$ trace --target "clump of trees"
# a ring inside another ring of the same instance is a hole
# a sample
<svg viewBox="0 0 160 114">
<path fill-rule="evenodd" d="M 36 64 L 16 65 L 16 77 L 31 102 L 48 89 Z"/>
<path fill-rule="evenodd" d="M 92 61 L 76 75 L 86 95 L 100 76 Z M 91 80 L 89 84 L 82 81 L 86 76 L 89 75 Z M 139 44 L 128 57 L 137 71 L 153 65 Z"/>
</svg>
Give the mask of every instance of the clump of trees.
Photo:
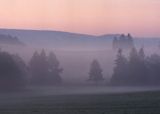
<svg viewBox="0 0 160 114">
<path fill-rule="evenodd" d="M 56 56 L 53 52 L 50 52 L 47 56 L 46 53 L 43 49 L 39 54 L 36 50 L 32 57 L 30 61 L 28 67 L 19 55 L 15 54 L 16 55 L 8 54 L 10 53 L 4 51 L 0 51 L 0 90 L 4 90 L 19 89 L 23 88 L 30 83 L 27 82 L 31 81 L 31 84 L 44 85 L 51 85 L 60 84 L 62 81 L 62 79 L 60 75 L 64 69 L 60 68 L 60 64 Z M 29 81 L 29 74 L 31 74 L 31 78 Z"/>
<path fill-rule="evenodd" d="M 102 69 L 98 61 L 99 60 L 94 59 L 96 60 L 93 60 L 91 64 L 89 73 L 89 77 L 88 81 L 90 81 L 96 84 L 100 83 L 104 80 L 102 72 Z"/>
<path fill-rule="evenodd" d="M 2 51 L 0 51 L 0 90 L 17 89 L 19 89 L 25 87 L 27 83 L 26 78 L 27 67 L 21 58 L 17 55 L 12 55 L 6 52 Z"/>
<path fill-rule="evenodd" d="M 150 85 L 160 85 L 160 56 L 156 54 L 154 54 L 150 56 L 145 56 L 144 49 L 142 48 L 138 51 L 134 48 L 133 47 L 130 53 L 128 58 L 127 58 L 122 54 L 122 50 L 120 48 L 118 51 L 117 57 L 115 61 L 114 73 L 113 74 L 111 80 L 111 84 L 114 85 Z"/>
<path fill-rule="evenodd" d="M 60 66 L 60 64 L 55 54 L 56 53 L 51 52 L 48 54 L 46 54 L 45 50 L 40 51 L 42 52 L 35 51 L 30 61 L 28 67 L 19 55 L 15 55 L 9 54 L 10 53 L 4 51 L 0 51 L 0 89 L 8 89 L 23 88 L 27 85 L 28 81 L 32 82 L 29 84 L 38 85 L 53 85 L 60 84 L 62 81 L 61 74 L 63 70 Z M 160 85 L 160 56 L 157 54 L 153 54 L 150 56 L 146 56 L 144 52 L 144 49 L 142 48 L 139 50 L 135 49 L 137 48 L 132 48 L 130 52 L 128 57 L 124 56 L 122 49 L 119 49 L 115 61 L 115 65 L 110 83 L 111 85 L 126 86 L 139 86 Z M 93 60 L 90 66 L 89 75 L 88 81 L 93 83 L 96 84 L 101 84 L 104 80 L 103 75 L 103 71 L 99 62 L 95 59 L 96 60 Z M 29 81 L 28 78 L 27 78 L 30 73 L 31 75 L 31 79 Z"/>
<path fill-rule="evenodd" d="M 47 56 L 45 51 L 43 49 L 40 54 L 39 52 L 38 54 L 37 50 L 33 55 L 30 61 L 29 66 L 32 78 L 31 77 L 31 82 L 32 84 L 41 85 L 51 85 L 58 84 L 62 82 L 62 79 L 60 75 L 61 74 L 63 70 L 60 66 L 59 62 L 56 56 L 53 52 L 50 52 L 48 56 Z"/>
<path fill-rule="evenodd" d="M 113 45 L 112 43 L 113 49 L 117 49 L 116 50 L 120 48 L 123 49 L 130 49 L 134 47 L 133 37 L 129 34 L 127 35 L 121 34 L 120 36 L 116 36 L 113 40 Z"/>
</svg>

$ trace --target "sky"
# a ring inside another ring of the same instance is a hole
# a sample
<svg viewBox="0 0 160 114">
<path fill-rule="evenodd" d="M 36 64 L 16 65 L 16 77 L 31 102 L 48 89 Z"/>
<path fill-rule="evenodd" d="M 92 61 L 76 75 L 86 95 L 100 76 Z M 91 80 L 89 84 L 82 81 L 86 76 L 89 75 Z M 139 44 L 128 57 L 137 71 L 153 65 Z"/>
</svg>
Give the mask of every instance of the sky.
<svg viewBox="0 0 160 114">
<path fill-rule="evenodd" d="M 95 35 L 110 34 L 126 33 L 130 33 L 135 36 L 148 37 L 160 37 L 160 0 L 0 0 L 0 28 L 5 28 L 28 29 L 40 29 L 51 30 L 64 31 L 89 34 Z"/>
</svg>

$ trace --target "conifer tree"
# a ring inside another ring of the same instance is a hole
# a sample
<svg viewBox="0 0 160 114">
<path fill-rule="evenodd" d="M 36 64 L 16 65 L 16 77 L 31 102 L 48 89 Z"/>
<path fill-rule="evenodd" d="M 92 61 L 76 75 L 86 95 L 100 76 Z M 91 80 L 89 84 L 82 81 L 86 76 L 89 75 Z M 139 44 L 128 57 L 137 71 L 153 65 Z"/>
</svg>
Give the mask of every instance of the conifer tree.
<svg viewBox="0 0 160 114">
<path fill-rule="evenodd" d="M 145 55 L 143 47 L 141 48 L 140 48 L 139 52 L 139 56 L 142 61 L 146 60 L 145 59 Z"/>
<path fill-rule="evenodd" d="M 54 82 L 51 82 L 56 84 L 60 83 L 62 80 L 62 79 L 60 75 L 60 72 L 61 74 L 63 70 L 64 69 L 60 68 L 60 66 L 59 62 L 56 56 L 53 52 L 50 52 L 49 56 L 48 57 L 49 72 L 50 77 L 52 77 L 52 81 Z"/>
<path fill-rule="evenodd" d="M 60 65 L 58 60 L 55 54 L 52 51 L 47 57 L 45 50 L 43 49 L 40 54 L 37 52 L 34 53 L 31 59 L 30 64 L 30 69 L 32 76 L 32 82 L 33 84 L 44 85 L 52 85 L 60 83 L 62 80 L 60 74 L 61 72 L 62 74 L 62 68 L 60 68 Z"/>
<path fill-rule="evenodd" d="M 151 56 L 147 58 L 147 63 L 149 74 L 149 78 L 151 86 L 152 85 L 160 85 L 160 56 L 156 54 L 152 54 Z"/>
<path fill-rule="evenodd" d="M 118 52 L 117 57 L 115 61 L 115 62 L 116 67 L 115 65 L 114 70 L 111 80 L 111 84 L 114 85 L 124 85 L 122 84 L 126 83 L 127 77 L 127 69 L 128 71 L 127 66 L 128 62 L 126 58 L 124 57 L 122 53 L 122 49 L 119 49 Z"/>
<path fill-rule="evenodd" d="M 145 56 L 143 48 L 142 47 L 138 53 L 137 51 L 134 47 L 131 51 L 129 59 L 129 76 L 130 80 L 129 81 L 130 85 L 146 85 L 146 84 L 148 81 L 148 72 L 145 60 Z"/>
<path fill-rule="evenodd" d="M 32 84 L 45 85 L 47 84 L 48 72 L 48 63 L 46 54 L 44 49 L 43 49 L 40 54 L 36 51 L 33 55 L 30 62 L 30 67 L 32 78 L 31 80 Z"/>
<path fill-rule="evenodd" d="M 89 75 L 89 77 L 88 81 L 91 81 L 96 83 L 100 82 L 104 80 L 102 73 L 102 70 L 100 65 L 98 61 L 97 60 L 93 60 L 91 64 Z"/>
<path fill-rule="evenodd" d="M 40 61 L 40 56 L 38 52 L 36 50 L 31 58 L 29 65 L 29 67 L 31 75 L 31 82 L 32 84 L 36 84 L 40 83 L 40 79 L 39 78 L 41 74 L 40 73 L 40 64 L 41 66 Z"/>
</svg>

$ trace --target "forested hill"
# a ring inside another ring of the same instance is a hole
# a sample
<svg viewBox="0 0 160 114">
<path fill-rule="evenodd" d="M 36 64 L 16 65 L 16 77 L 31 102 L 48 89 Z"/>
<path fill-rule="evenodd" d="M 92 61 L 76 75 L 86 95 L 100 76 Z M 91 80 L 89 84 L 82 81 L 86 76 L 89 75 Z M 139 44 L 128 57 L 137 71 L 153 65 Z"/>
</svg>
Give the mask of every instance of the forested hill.
<svg viewBox="0 0 160 114">
<path fill-rule="evenodd" d="M 1 44 L 14 45 L 22 45 L 22 46 L 25 44 L 21 42 L 17 37 L 7 34 L 0 34 L 0 44 L 3 45 Z"/>
<path fill-rule="evenodd" d="M 0 34 L 6 34 L 5 38 L 6 39 L 1 41 L 1 38 L 0 41 L 0 42 L 14 44 L 21 44 L 20 40 L 21 41 L 31 48 L 31 46 L 38 47 L 45 47 L 61 49 L 81 49 L 85 50 L 90 49 L 96 49 L 103 50 L 108 48 L 108 47 L 112 48 L 112 42 L 114 38 L 120 35 L 121 34 L 106 34 L 98 36 L 92 35 L 83 34 L 67 32 L 59 31 L 40 30 L 31 30 L 13 29 L 0 29 Z M 149 38 L 136 38 L 133 33 L 133 35 L 131 34 L 134 40 L 135 46 L 142 47 L 156 47 L 159 45 L 160 39 L 160 38 L 153 38 L 155 37 Z M 11 36 L 15 36 L 19 38 L 18 39 L 14 37 Z"/>
<path fill-rule="evenodd" d="M 56 48 L 73 49 L 77 49 L 82 48 L 86 50 L 87 49 L 105 49 L 110 45 L 111 47 L 112 38 L 114 38 L 114 34 L 112 35 L 108 35 L 98 36 L 83 34 L 67 32 L 59 31 L 40 30 L 31 30 L 13 29 L 0 29 L 0 34 L 9 34 L 13 36 L 16 36 L 23 42 L 28 46 L 32 46 L 49 47 Z"/>
</svg>

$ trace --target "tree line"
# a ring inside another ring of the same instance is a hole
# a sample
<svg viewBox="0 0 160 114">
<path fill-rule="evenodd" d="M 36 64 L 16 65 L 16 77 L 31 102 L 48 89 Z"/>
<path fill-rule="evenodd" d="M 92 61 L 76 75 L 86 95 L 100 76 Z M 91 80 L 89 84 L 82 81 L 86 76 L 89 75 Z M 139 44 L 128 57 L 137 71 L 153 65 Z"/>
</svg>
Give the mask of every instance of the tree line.
<svg viewBox="0 0 160 114">
<path fill-rule="evenodd" d="M 115 61 L 115 65 L 113 74 L 111 80 L 110 84 L 113 85 L 119 85 L 126 86 L 130 85 L 131 86 L 141 86 L 148 85 L 146 86 L 153 85 L 160 85 L 160 56 L 157 54 L 153 54 L 150 56 L 146 56 L 144 52 L 144 50 L 142 47 L 138 52 L 136 48 L 132 48 L 131 52 L 130 53 L 128 58 L 125 57 L 122 52 L 122 49 L 119 49 L 118 52 L 117 57 Z"/>
<path fill-rule="evenodd" d="M 63 72 L 63 68 L 61 68 L 60 63 L 56 56 L 54 52 L 51 52 L 47 55 L 44 49 L 41 52 L 35 51 L 28 64 L 25 63 L 20 56 L 16 54 L 17 55 L 10 54 L 7 52 L 1 50 L 0 53 L 0 89 L 7 88 L 7 89 L 14 88 L 22 88 L 29 84 L 32 85 L 54 85 L 61 84 L 63 80 L 62 81 L 61 73 Z M 160 56 L 157 54 L 153 54 L 150 56 L 146 56 L 142 47 L 138 52 L 136 48 L 132 48 L 130 52 L 129 57 L 124 56 L 123 51 L 122 49 L 119 49 L 115 60 L 115 67 L 114 67 L 112 76 L 110 81 L 110 85 L 125 86 L 131 86 L 156 85 L 160 85 Z M 103 71 L 99 62 L 95 59 L 96 60 L 93 60 L 90 66 L 89 75 L 87 81 L 92 82 L 96 84 L 99 83 L 104 82 Z"/>
</svg>

